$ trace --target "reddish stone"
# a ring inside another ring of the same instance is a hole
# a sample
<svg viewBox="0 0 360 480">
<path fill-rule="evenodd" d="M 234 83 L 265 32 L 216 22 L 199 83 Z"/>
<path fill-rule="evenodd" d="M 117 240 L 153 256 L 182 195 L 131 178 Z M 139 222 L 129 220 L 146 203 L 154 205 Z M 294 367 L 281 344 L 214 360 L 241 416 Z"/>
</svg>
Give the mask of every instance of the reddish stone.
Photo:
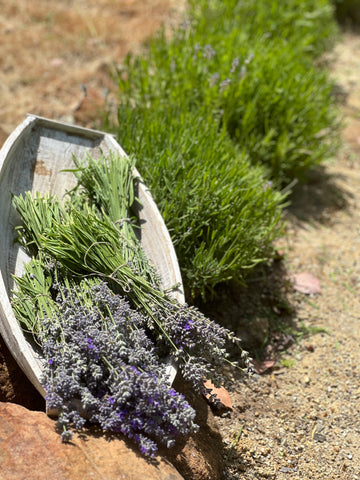
<svg viewBox="0 0 360 480">
<path fill-rule="evenodd" d="M 293 285 L 295 290 L 301 293 L 308 294 L 321 294 L 321 288 L 320 283 L 317 277 L 316 277 L 310 273 L 306 272 L 298 273 L 292 276 Z"/>
<path fill-rule="evenodd" d="M 84 435 L 75 435 L 72 442 L 68 444 L 61 443 L 60 437 L 56 430 L 56 422 L 48 417 L 45 413 L 30 411 L 19 405 L 8 403 L 0 403 L 0 458 L 1 480 L 46 480 L 50 479 L 65 480 L 83 479 L 102 480 L 137 480 L 141 479 L 154 480 L 183 480 L 183 478 L 169 462 L 159 457 L 154 461 L 148 461 L 134 450 L 122 439 L 115 437 L 108 437 L 93 430 L 86 431 Z"/>
</svg>

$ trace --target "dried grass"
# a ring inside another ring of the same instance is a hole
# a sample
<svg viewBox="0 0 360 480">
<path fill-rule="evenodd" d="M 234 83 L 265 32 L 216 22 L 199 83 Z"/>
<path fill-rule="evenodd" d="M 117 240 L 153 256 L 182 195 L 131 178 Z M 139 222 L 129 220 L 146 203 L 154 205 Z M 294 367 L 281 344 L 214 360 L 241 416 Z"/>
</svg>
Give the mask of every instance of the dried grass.
<svg viewBox="0 0 360 480">
<path fill-rule="evenodd" d="M 68 121 L 74 121 L 74 111 L 78 109 L 83 99 L 82 84 L 86 85 L 96 92 L 96 98 L 105 97 L 105 90 L 111 87 L 110 73 L 112 64 L 120 63 L 127 52 L 139 49 L 143 41 L 157 30 L 162 23 L 172 20 L 183 3 L 172 0 L 123 0 L 119 2 L 111 0 L 79 0 L 75 2 L 70 1 L 40 0 L 33 2 L 26 0 L 0 0 L 0 126 L 8 135 L 23 119 L 27 112 Z M 94 122 L 94 113 L 89 121 L 83 115 L 78 118 L 86 123 Z"/>
</svg>

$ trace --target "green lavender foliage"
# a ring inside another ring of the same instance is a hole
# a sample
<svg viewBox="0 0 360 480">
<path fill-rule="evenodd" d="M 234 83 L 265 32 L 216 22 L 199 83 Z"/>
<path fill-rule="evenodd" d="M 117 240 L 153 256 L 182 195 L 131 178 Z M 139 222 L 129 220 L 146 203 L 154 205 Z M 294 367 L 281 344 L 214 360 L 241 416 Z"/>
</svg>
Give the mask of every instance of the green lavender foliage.
<svg viewBox="0 0 360 480">
<path fill-rule="evenodd" d="M 271 257 L 272 241 L 279 233 L 281 210 L 279 206 L 284 200 L 284 196 L 269 185 L 261 167 L 252 167 L 248 159 L 230 140 L 225 130 L 220 131 L 217 122 L 211 122 L 199 112 L 185 114 L 178 110 L 164 111 L 161 124 L 156 122 L 157 112 L 143 108 L 141 115 L 131 110 L 122 113 L 127 115 L 123 123 L 123 130 L 125 147 L 131 148 L 127 141 L 133 128 L 142 133 L 133 144 L 133 152 L 138 159 L 139 169 L 146 178 L 171 235 L 178 257 L 187 294 L 194 296 L 201 294 L 204 298 L 219 283 L 234 278 L 244 283 L 248 269 Z"/>
<path fill-rule="evenodd" d="M 39 237 L 44 231 L 51 229 L 55 222 L 60 222 L 66 218 L 68 214 L 57 197 L 49 194 L 41 195 L 38 191 L 34 195 L 28 191 L 23 195 L 13 196 L 12 200 L 14 208 L 16 209 L 24 221 L 20 226 L 16 227 L 17 235 L 17 242 L 21 244 L 30 255 L 37 255 L 39 248 Z"/>
<path fill-rule="evenodd" d="M 270 257 L 272 240 L 281 232 L 279 220 L 284 197 L 276 191 L 277 187 L 291 185 L 294 180 L 305 178 L 312 169 L 335 152 L 338 145 L 338 127 L 332 100 L 332 85 L 325 70 L 315 67 L 315 62 L 324 51 L 333 45 L 336 32 L 332 4 L 327 0 L 287 0 L 283 2 L 269 1 L 204 0 L 189 3 L 189 19 L 167 36 L 163 31 L 149 43 L 146 53 L 140 56 L 129 56 L 119 70 L 117 79 L 119 87 L 118 128 L 107 120 L 106 128 L 116 132 L 119 141 L 128 153 L 136 156 L 137 164 L 163 215 L 175 245 L 187 292 L 193 296 L 200 294 L 204 297 L 219 283 L 233 278 L 243 283 L 250 268 Z M 268 180 L 273 181 L 273 188 L 267 190 Z"/>
<path fill-rule="evenodd" d="M 37 259 L 32 258 L 30 262 L 24 266 L 24 274 L 18 277 L 14 277 L 17 287 L 13 292 L 12 301 L 12 307 L 16 317 L 23 330 L 32 334 L 34 339 L 38 342 L 37 335 L 41 328 L 41 323 L 45 316 L 53 318 L 57 309 L 56 304 L 51 295 L 51 288 L 53 280 L 45 266 L 48 260 L 44 256 L 40 254 Z"/>
<path fill-rule="evenodd" d="M 333 20 L 333 6 L 331 1 L 327 0 L 229 0 L 220 1 L 190 0 L 190 15 L 197 24 L 197 33 L 200 37 L 211 30 L 213 36 L 226 37 L 231 31 L 235 36 L 236 45 L 264 37 L 269 43 L 273 40 L 280 40 L 285 44 L 291 43 L 293 47 L 310 58 L 316 58 L 333 45 L 338 28 Z"/>
<path fill-rule="evenodd" d="M 148 53 L 142 57 L 129 57 L 123 73 L 119 78 L 122 104 L 126 103 L 126 108 L 137 108 L 140 116 L 143 105 L 158 112 L 159 123 L 164 112 L 175 105 L 185 112 L 206 107 L 209 121 L 220 117 L 232 139 L 248 154 L 253 163 L 264 165 L 272 178 L 286 185 L 296 178 L 303 179 L 312 167 L 334 154 L 338 145 L 338 128 L 332 95 L 332 84 L 326 70 L 315 67 L 314 62 L 322 52 L 334 42 L 335 24 L 329 2 L 285 2 L 280 5 L 276 2 L 215 2 L 199 2 L 190 11 L 193 15 L 188 26 L 178 29 L 169 41 L 163 32 L 151 42 Z M 123 139 L 123 125 L 120 121 L 119 138 Z"/>
<path fill-rule="evenodd" d="M 134 204 L 139 201 L 135 196 L 135 188 L 139 179 L 134 176 L 135 160 L 130 158 L 121 158 L 113 152 L 95 159 L 88 155 L 81 161 L 74 156 L 73 160 L 76 168 L 71 170 L 79 181 L 72 191 L 68 192 L 72 208 L 83 210 L 85 205 L 91 208 L 101 218 L 110 220 L 120 235 L 126 248 L 124 252 L 127 263 L 134 269 L 149 280 L 151 284 L 156 285 L 160 284 L 160 279 L 155 269 L 141 247 L 136 233 L 140 229 L 133 211 Z"/>
<path fill-rule="evenodd" d="M 112 282 L 122 294 L 127 294 L 137 308 L 144 310 L 151 315 L 151 303 L 162 302 L 166 303 L 164 296 L 138 269 L 133 269 L 132 263 L 137 261 L 133 259 L 137 254 L 133 242 L 122 235 L 107 216 L 102 220 L 91 210 L 83 210 L 72 209 L 66 221 L 60 223 L 54 222 L 51 230 L 44 231 L 39 237 L 40 250 L 61 264 L 75 276 L 96 276 Z"/>
</svg>

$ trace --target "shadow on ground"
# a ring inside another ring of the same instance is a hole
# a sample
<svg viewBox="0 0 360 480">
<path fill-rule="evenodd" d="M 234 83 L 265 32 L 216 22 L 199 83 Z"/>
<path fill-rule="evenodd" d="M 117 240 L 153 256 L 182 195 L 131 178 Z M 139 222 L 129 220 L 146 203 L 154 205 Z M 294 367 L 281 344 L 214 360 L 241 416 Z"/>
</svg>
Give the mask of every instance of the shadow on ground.
<svg viewBox="0 0 360 480">
<path fill-rule="evenodd" d="M 221 325 L 233 331 L 242 341 L 243 348 L 249 351 L 258 361 L 262 361 L 264 357 L 276 357 L 276 352 L 286 349 L 294 340 L 294 335 L 298 327 L 296 323 L 296 307 L 290 303 L 288 296 L 292 287 L 282 259 L 278 258 L 273 261 L 271 265 L 258 267 L 247 280 L 247 287 L 232 282 L 220 285 L 216 288 L 213 300 L 204 303 L 199 300 L 195 303 L 204 314 Z M 239 350 L 235 348 L 229 352 L 235 358 L 239 356 Z"/>
<path fill-rule="evenodd" d="M 276 361 L 280 353 L 285 350 L 299 338 L 307 334 L 303 326 L 297 319 L 297 306 L 294 299 L 294 288 L 288 271 L 280 253 L 270 264 L 256 268 L 248 277 L 246 286 L 231 282 L 217 286 L 215 290 L 213 299 L 204 303 L 199 298 L 195 302 L 196 306 L 207 316 L 221 325 L 233 331 L 242 341 L 242 345 L 260 364 L 265 360 Z M 306 223 L 314 225 L 331 225 L 333 214 L 337 211 L 347 209 L 352 198 L 351 193 L 339 186 L 344 183 L 339 175 L 336 178 L 327 172 L 326 167 L 320 167 L 313 174 L 310 180 L 306 183 L 296 185 L 289 199 L 290 203 L 285 213 L 284 217 L 291 217 L 291 223 L 296 226 Z M 230 353 L 236 358 L 239 354 L 239 350 L 234 350 Z"/>
<path fill-rule="evenodd" d="M 340 186 L 340 183 L 345 181 L 345 176 L 338 175 L 336 178 L 332 175 L 328 173 L 325 166 L 320 166 L 312 175 L 307 183 L 299 184 L 294 187 L 289 199 L 290 204 L 286 212 L 290 214 L 293 220 L 300 224 L 305 222 L 313 224 L 331 224 L 332 214 L 339 210 L 346 210 L 352 197 L 351 193 Z"/>
</svg>

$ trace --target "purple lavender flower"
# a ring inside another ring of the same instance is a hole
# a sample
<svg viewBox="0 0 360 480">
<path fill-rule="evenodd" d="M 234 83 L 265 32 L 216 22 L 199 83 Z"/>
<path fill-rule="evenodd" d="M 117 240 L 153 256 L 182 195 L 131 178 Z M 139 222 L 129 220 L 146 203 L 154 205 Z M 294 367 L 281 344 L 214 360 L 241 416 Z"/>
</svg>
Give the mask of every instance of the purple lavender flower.
<svg viewBox="0 0 360 480">
<path fill-rule="evenodd" d="M 230 73 L 234 73 L 236 70 L 239 64 L 239 58 L 237 57 L 233 59 L 232 64 L 230 71 Z"/>
<path fill-rule="evenodd" d="M 246 58 L 244 62 L 246 65 L 250 63 L 251 63 L 251 62 L 254 58 L 255 54 L 254 56 L 254 53 L 250 53 L 247 58 Z"/>
<path fill-rule="evenodd" d="M 247 71 L 247 69 L 246 65 L 242 65 L 241 69 L 240 70 L 240 78 L 242 78 L 246 75 Z"/>
<path fill-rule="evenodd" d="M 217 72 L 213 74 L 210 78 L 209 82 L 210 86 L 214 86 L 218 82 L 220 78 L 220 74 Z"/>
<path fill-rule="evenodd" d="M 99 425 L 103 430 L 123 434 L 137 443 L 141 452 L 147 455 L 155 455 L 157 448 L 156 441 L 171 447 L 177 436 L 197 429 L 195 422 L 195 412 L 181 395 L 168 385 L 165 365 L 158 355 L 158 351 L 144 327 L 148 324 L 148 319 L 131 309 L 128 303 L 121 297 L 113 293 L 104 283 L 99 282 L 84 297 L 86 301 L 77 301 L 84 293 L 79 286 L 73 290 L 62 289 L 58 298 L 61 314 L 61 328 L 54 328 L 54 318 L 44 320 L 42 337 L 44 353 L 54 362 L 48 363 L 44 370 L 44 380 L 49 406 L 60 409 L 59 424 L 63 429 L 62 439 L 67 442 L 71 437 L 70 424 L 78 431 L 83 427 L 86 418 Z M 184 317 L 183 322 L 190 327 L 192 320 Z"/>
<path fill-rule="evenodd" d="M 203 55 L 208 61 L 216 55 L 216 52 L 210 44 L 206 44 L 203 49 Z"/>
<path fill-rule="evenodd" d="M 71 431 L 65 430 L 64 430 L 61 435 L 61 438 L 63 443 L 67 443 L 70 442 L 73 436 L 73 433 Z"/>
<path fill-rule="evenodd" d="M 220 83 L 220 92 L 224 91 L 230 84 L 231 82 L 232 81 L 228 78 L 226 79 Z"/>
</svg>

